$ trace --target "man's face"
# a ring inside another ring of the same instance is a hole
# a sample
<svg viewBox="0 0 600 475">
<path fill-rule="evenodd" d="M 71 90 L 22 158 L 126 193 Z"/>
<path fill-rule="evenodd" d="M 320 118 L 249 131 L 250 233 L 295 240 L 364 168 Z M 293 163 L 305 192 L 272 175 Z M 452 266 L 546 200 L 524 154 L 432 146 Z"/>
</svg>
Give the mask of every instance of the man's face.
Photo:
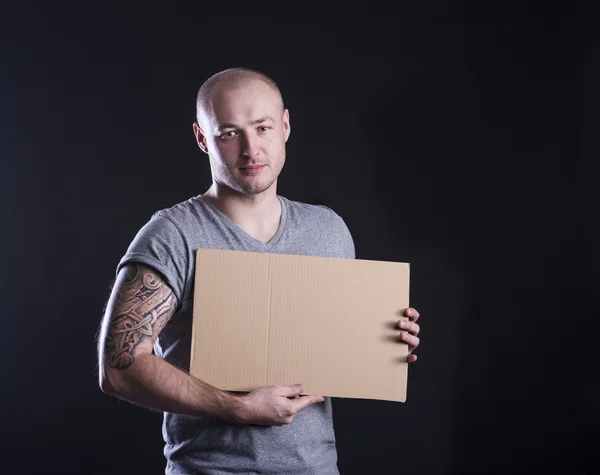
<svg viewBox="0 0 600 475">
<path fill-rule="evenodd" d="M 218 87 L 210 96 L 205 107 L 200 113 L 200 124 L 195 129 L 199 145 L 209 155 L 213 180 L 221 185 L 247 195 L 256 195 L 270 188 L 276 181 L 285 163 L 285 144 L 290 134 L 289 113 L 283 109 L 279 95 L 262 81 L 255 80 L 249 83 L 234 87 Z"/>
</svg>

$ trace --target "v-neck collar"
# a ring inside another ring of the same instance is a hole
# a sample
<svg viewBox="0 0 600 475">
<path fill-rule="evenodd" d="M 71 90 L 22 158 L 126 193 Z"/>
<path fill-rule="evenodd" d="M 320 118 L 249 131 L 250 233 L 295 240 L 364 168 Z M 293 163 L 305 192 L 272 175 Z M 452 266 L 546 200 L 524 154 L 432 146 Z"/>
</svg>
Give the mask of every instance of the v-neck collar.
<svg viewBox="0 0 600 475">
<path fill-rule="evenodd" d="M 281 205 L 282 213 L 278 229 L 274 236 L 266 244 L 252 236 L 234 222 L 213 204 L 207 199 L 206 199 L 201 195 L 198 197 L 219 216 L 224 224 L 228 226 L 231 230 L 242 237 L 251 244 L 256 247 L 266 250 L 272 249 L 277 243 L 282 234 L 287 222 L 287 205 L 285 201 L 281 196 L 277 195 Z"/>
</svg>

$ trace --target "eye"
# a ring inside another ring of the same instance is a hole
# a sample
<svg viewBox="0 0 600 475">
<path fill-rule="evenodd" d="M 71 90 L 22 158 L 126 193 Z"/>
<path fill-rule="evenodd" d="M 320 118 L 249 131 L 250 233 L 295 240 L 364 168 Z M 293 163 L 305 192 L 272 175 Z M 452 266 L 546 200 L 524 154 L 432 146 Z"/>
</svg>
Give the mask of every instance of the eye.
<svg viewBox="0 0 600 475">
<path fill-rule="evenodd" d="M 264 132 L 266 132 L 271 128 L 267 126 L 260 126 L 258 127 L 259 131 Z"/>
<path fill-rule="evenodd" d="M 236 132 L 234 131 L 228 131 L 219 136 L 221 139 L 225 139 L 230 138 L 235 136 Z"/>
</svg>

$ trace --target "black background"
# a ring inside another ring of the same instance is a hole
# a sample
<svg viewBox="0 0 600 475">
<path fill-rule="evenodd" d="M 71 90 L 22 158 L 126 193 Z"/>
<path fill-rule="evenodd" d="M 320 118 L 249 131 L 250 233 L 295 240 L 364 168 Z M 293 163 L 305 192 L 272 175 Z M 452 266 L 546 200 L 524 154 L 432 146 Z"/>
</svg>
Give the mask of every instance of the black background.
<svg viewBox="0 0 600 475">
<path fill-rule="evenodd" d="M 187 9 L 166 5 L 130 7 L 83 3 L 79 6 L 28 4 L 2 11 L 0 35 L 1 283 L 2 410 L 2 466 L 24 473 L 163 473 L 161 415 L 104 395 L 97 386 L 95 336 L 117 263 L 139 228 L 158 210 L 206 191 L 211 182 L 207 158 L 197 147 L 192 132 L 196 89 L 207 77 L 227 67 L 242 66 L 261 70 L 278 81 L 291 116 L 292 132 L 278 192 L 291 199 L 329 205 L 344 218 L 354 236 L 358 258 L 411 261 L 411 304 L 423 314 L 419 361 L 410 367 L 407 404 L 337 399 L 333 402 L 341 474 L 392 473 L 429 474 L 597 473 L 600 412 L 596 335 L 589 325 L 599 315 L 592 272 L 598 151 L 598 44 L 594 37 L 596 15 L 586 5 L 505 3 L 494 7 L 452 2 L 445 5 L 399 4 L 374 16 L 365 11 L 329 15 L 285 10 L 285 4 L 252 4 L 248 15 L 227 4 L 209 12 L 203 4 Z"/>
</svg>

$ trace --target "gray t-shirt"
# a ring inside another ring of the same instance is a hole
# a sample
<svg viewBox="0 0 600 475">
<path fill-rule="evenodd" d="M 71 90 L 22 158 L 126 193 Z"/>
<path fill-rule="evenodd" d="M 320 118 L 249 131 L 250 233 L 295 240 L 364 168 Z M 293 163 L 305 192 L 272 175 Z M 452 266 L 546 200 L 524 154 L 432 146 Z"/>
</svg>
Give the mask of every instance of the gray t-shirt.
<svg viewBox="0 0 600 475">
<path fill-rule="evenodd" d="M 282 215 L 279 229 L 269 243 L 265 244 L 249 235 L 200 195 L 167 209 L 157 212 L 139 232 L 119 264 L 117 272 L 127 262 L 139 262 L 150 266 L 162 273 L 178 298 L 180 307 L 159 336 L 154 349 L 156 354 L 183 370 L 189 371 L 196 249 L 205 248 L 345 258 L 355 258 L 353 240 L 342 218 L 327 207 L 295 202 L 279 196 L 282 207 Z M 163 430 L 167 474 L 304 474 L 338 474 L 331 402 L 327 397 L 324 403 L 313 405 L 297 413 L 291 424 L 284 426 L 233 425 L 207 417 L 193 417 L 164 412 Z"/>
</svg>

